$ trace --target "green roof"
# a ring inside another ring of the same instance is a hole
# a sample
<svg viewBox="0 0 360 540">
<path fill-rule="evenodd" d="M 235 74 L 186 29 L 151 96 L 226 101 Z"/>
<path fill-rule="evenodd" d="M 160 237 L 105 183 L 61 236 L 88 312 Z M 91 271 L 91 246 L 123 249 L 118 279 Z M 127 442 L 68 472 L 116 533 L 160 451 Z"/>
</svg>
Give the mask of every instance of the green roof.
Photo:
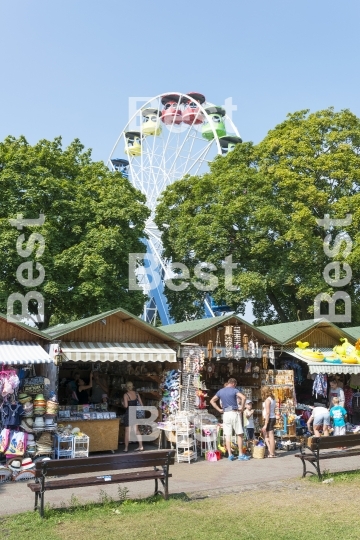
<svg viewBox="0 0 360 540">
<path fill-rule="evenodd" d="M 1 319 L 9 323 L 9 324 L 13 324 L 23 329 L 28 332 L 48 341 L 51 341 L 51 338 L 47 335 L 46 335 L 45 331 L 41 331 L 34 327 L 28 325 L 24 323 L 16 321 L 8 321 L 6 316 L 2 314 L 0 314 L 0 319 Z"/>
<path fill-rule="evenodd" d="M 54 339 L 58 338 L 64 335 L 79 329 L 110 316 L 119 313 L 127 315 L 129 319 L 133 319 L 140 323 L 149 331 L 153 334 L 157 334 L 164 339 L 166 337 L 169 342 L 169 336 L 160 328 L 153 326 L 122 308 L 117 308 L 100 314 L 63 324 L 58 324 L 43 331 Z M 174 341 L 178 341 L 175 338 Z"/>
<path fill-rule="evenodd" d="M 342 329 L 348 334 L 355 340 L 358 340 L 360 337 L 360 326 L 356 326 L 358 327 L 351 327 Z"/>
<path fill-rule="evenodd" d="M 276 341 L 282 344 L 288 343 L 307 331 L 318 326 L 330 327 L 338 334 L 343 334 L 353 340 L 353 337 L 347 329 L 343 329 L 338 327 L 324 318 L 320 318 L 318 319 L 312 319 L 300 321 L 276 324 L 272 325 L 260 326 L 258 328 L 268 334 Z"/>
<path fill-rule="evenodd" d="M 234 318 L 251 329 L 265 335 L 271 341 L 271 336 L 259 328 L 257 328 L 234 313 L 232 314 L 228 314 L 216 317 L 211 317 L 203 319 L 198 319 L 159 327 L 164 331 L 181 341 L 188 340 L 194 338 L 200 334 L 215 327 L 219 326 L 220 323 L 224 323 L 230 319 Z"/>
</svg>

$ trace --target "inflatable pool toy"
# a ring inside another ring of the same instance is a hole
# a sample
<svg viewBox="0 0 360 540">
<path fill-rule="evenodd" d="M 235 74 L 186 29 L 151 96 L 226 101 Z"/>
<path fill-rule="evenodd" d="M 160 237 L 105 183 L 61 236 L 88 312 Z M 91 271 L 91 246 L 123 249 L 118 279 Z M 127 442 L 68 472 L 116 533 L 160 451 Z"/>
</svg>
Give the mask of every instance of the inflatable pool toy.
<svg viewBox="0 0 360 540">
<path fill-rule="evenodd" d="M 294 351 L 297 355 L 306 360 L 317 362 L 321 362 L 324 360 L 325 356 L 320 350 L 317 350 L 308 348 L 309 344 L 308 342 L 304 342 L 298 341 L 297 343 L 296 341 L 297 348 L 294 349 Z"/>
<path fill-rule="evenodd" d="M 360 357 L 358 353 L 359 351 L 352 345 L 348 342 L 347 338 L 340 338 L 341 343 L 343 344 L 333 347 L 334 355 L 339 357 L 342 363 L 347 364 L 356 364 L 360 363 Z"/>
</svg>

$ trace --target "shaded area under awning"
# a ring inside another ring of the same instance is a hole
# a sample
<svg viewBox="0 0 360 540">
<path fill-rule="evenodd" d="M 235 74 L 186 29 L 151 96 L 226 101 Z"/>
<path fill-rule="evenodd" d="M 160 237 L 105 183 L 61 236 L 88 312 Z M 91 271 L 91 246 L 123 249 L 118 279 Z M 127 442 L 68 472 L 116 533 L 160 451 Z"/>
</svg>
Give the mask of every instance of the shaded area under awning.
<svg viewBox="0 0 360 540">
<path fill-rule="evenodd" d="M 61 344 L 61 349 L 63 353 L 63 361 L 74 361 L 109 362 L 119 361 L 134 362 L 176 362 L 177 360 L 175 351 L 165 344 L 145 343 L 112 343 L 90 342 L 67 342 Z"/>
<path fill-rule="evenodd" d="M 53 363 L 53 360 L 39 344 L 35 342 L 19 341 L 0 341 L 0 365 L 23 365 L 32 364 Z"/>
</svg>

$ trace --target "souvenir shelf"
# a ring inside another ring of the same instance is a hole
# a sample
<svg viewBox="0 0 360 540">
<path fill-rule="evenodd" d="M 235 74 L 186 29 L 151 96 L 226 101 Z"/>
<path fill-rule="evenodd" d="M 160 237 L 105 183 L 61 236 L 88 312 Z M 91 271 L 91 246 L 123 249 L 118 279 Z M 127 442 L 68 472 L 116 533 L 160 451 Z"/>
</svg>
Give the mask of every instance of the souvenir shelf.
<svg viewBox="0 0 360 540">
<path fill-rule="evenodd" d="M 199 376 L 199 372 L 202 368 L 205 360 L 205 356 L 201 348 L 195 345 L 186 345 L 184 348 L 184 357 L 182 379 L 181 406 L 181 411 L 195 412 L 197 401 L 197 396 Z"/>
<path fill-rule="evenodd" d="M 276 402 L 275 414 L 277 418 L 277 422 L 275 426 L 275 435 L 277 431 L 279 437 L 286 436 L 289 432 L 295 421 L 295 406 L 296 404 L 294 382 L 294 372 L 291 370 L 261 370 L 261 381 L 262 387 L 269 386 L 272 390 L 274 394 Z"/>
<path fill-rule="evenodd" d="M 89 437 L 85 435 L 81 435 L 83 436 L 74 436 L 73 441 L 73 453 L 72 457 L 75 458 L 88 457 L 89 453 Z"/>
<path fill-rule="evenodd" d="M 195 427 L 193 421 L 193 417 L 189 416 L 177 416 L 175 421 L 176 435 L 176 454 L 178 462 L 189 462 L 197 460 L 197 453 L 196 438 Z"/>
<path fill-rule="evenodd" d="M 196 415 L 194 420 L 195 424 L 195 428 L 197 444 L 200 449 L 200 454 L 201 456 L 208 451 L 215 451 L 217 443 L 217 424 L 211 423 L 213 416 L 204 411 L 205 412 L 200 412 Z"/>
<path fill-rule="evenodd" d="M 54 449 L 55 459 L 66 458 L 73 458 L 73 435 L 66 436 L 58 434 L 54 434 Z"/>
</svg>

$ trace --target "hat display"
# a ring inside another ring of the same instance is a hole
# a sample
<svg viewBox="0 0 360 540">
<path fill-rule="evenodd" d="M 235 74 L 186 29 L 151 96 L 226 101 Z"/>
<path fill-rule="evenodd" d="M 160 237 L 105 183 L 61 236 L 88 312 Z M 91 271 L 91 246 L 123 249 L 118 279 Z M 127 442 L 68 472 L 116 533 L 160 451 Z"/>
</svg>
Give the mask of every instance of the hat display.
<svg viewBox="0 0 360 540">
<path fill-rule="evenodd" d="M 25 431 L 28 433 L 30 433 L 33 431 L 33 427 L 34 423 L 32 418 L 28 417 L 29 418 L 24 418 L 21 422 L 20 427 Z"/>
<path fill-rule="evenodd" d="M 35 419 L 35 421 L 33 427 L 37 429 L 42 428 L 44 428 L 45 424 L 43 416 L 37 416 Z"/>
<path fill-rule="evenodd" d="M 45 401 L 44 395 L 42 394 L 37 394 L 35 398 L 34 397 L 34 401 Z"/>
<path fill-rule="evenodd" d="M 32 402 L 26 402 L 23 407 L 24 411 L 24 417 L 28 417 L 33 416 L 33 411 L 34 407 Z"/>
<path fill-rule="evenodd" d="M 45 427 L 51 427 L 55 426 L 54 422 L 54 418 L 52 417 L 49 417 L 45 418 Z"/>
<path fill-rule="evenodd" d="M 43 432 L 40 436 L 36 443 L 36 448 L 37 454 L 47 453 L 51 453 L 52 451 L 52 437 L 50 433 Z"/>
<path fill-rule="evenodd" d="M 31 458 L 24 458 L 22 461 L 21 466 L 21 470 L 25 470 L 30 469 L 35 467 L 35 465 L 32 460 Z"/>
<path fill-rule="evenodd" d="M 48 400 L 46 403 L 46 414 L 50 414 L 55 415 L 57 414 L 59 405 L 58 402 L 52 400 Z"/>
</svg>

